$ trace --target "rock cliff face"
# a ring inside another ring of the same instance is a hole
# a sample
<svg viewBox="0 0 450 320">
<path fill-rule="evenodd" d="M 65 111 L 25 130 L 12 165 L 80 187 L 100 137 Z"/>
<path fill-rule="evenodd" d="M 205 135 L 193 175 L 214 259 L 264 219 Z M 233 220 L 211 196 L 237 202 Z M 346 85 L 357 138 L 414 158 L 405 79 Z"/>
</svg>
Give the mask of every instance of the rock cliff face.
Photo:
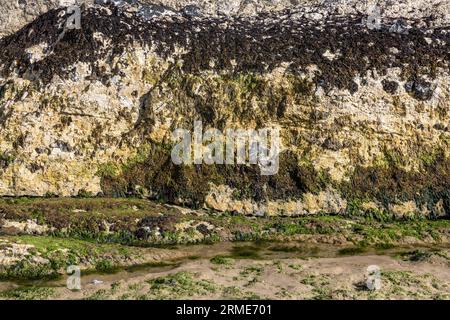
<svg viewBox="0 0 450 320">
<path fill-rule="evenodd" d="M 7 25 L 4 37 L 0 39 L 0 195 L 67 196 L 98 194 L 117 196 L 137 195 L 185 205 L 246 214 L 292 215 L 332 213 L 409 216 L 442 216 L 450 214 L 450 137 L 449 126 L 450 80 L 449 75 L 450 43 L 449 10 L 447 1 L 400 2 L 380 1 L 381 15 L 375 15 L 357 1 L 226 1 L 233 8 L 223 13 L 219 1 L 191 2 L 166 0 L 154 5 L 136 1 L 82 5 L 81 30 L 64 28 L 67 17 L 66 9 L 51 1 L 35 1 L 42 13 L 24 27 L 32 15 Z M 172 131 L 177 128 L 191 129 L 195 120 L 202 120 L 204 128 L 235 128 L 256 129 L 269 126 L 280 128 L 283 147 L 278 175 L 262 176 L 258 166 L 250 165 L 176 165 L 171 161 Z M 4 8 L 19 11 L 21 1 Z"/>
</svg>

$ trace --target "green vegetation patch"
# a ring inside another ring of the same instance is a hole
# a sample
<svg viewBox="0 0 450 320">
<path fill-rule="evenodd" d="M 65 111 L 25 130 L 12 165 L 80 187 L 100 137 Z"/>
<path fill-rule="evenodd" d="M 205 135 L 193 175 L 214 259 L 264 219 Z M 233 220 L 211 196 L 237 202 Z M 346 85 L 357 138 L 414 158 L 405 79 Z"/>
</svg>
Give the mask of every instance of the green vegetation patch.
<svg viewBox="0 0 450 320">
<path fill-rule="evenodd" d="M 20 288 L 7 290 L 7 291 L 0 292 L 0 296 L 6 299 L 15 300 L 43 300 L 51 298 L 55 294 L 55 290 L 51 288 L 37 287 L 22 287 Z"/>
<path fill-rule="evenodd" d="M 221 265 L 230 265 L 234 264 L 235 260 L 233 258 L 226 256 L 216 256 L 211 259 L 210 258 L 211 263 Z"/>
<path fill-rule="evenodd" d="M 199 279 L 195 274 L 188 272 L 180 272 L 178 273 L 146 281 L 150 286 L 149 296 L 155 296 L 159 299 L 177 299 L 185 297 L 198 296 L 206 296 L 216 292 L 219 287 L 210 281 Z"/>
<path fill-rule="evenodd" d="M 140 252 L 138 248 L 124 246 L 112 244 L 100 244 L 92 242 L 68 238 L 60 238 L 41 236 L 16 236 L 4 238 L 11 242 L 33 246 L 23 258 L 13 265 L 6 267 L 0 269 L 0 278 L 7 279 L 47 279 L 56 278 L 66 273 L 66 268 L 71 265 L 80 265 L 85 269 L 98 272 L 107 273 L 115 272 L 120 267 L 127 264 L 128 261 L 134 257 L 138 257 Z"/>
</svg>

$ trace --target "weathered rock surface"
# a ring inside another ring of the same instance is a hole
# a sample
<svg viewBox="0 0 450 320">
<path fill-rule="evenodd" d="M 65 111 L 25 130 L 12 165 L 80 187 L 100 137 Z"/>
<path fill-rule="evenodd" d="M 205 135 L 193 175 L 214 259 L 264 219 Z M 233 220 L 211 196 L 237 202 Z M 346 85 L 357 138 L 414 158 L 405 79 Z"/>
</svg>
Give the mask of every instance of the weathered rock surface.
<svg viewBox="0 0 450 320">
<path fill-rule="evenodd" d="M 293 215 L 353 211 L 379 213 L 388 212 L 399 216 L 424 215 L 441 216 L 450 214 L 449 66 L 450 36 L 448 1 L 401 1 L 392 6 L 388 0 L 379 2 L 383 12 L 378 24 L 368 23 L 367 6 L 355 1 L 327 1 L 293 2 L 288 6 L 282 1 L 267 2 L 262 11 L 246 9 L 240 1 L 226 2 L 232 7 L 220 16 L 219 1 L 201 3 L 198 10 L 181 1 L 164 1 L 164 9 L 134 4 L 82 6 L 82 30 L 65 30 L 66 11 L 50 1 L 45 5 L 37 0 L 38 12 L 45 12 L 21 30 L 16 28 L 35 17 L 32 13 L 11 24 L 8 34 L 0 40 L 0 195 L 57 195 L 70 196 L 79 194 L 138 195 L 196 207 L 203 206 L 223 211 L 235 211 L 248 214 L 280 214 Z M 283 142 L 279 174 L 261 177 L 258 166 L 176 166 L 170 160 L 171 132 L 177 128 L 192 128 L 193 121 L 201 119 L 205 128 L 259 128 L 269 126 L 280 128 Z M 13 2 L 6 10 L 20 10 Z"/>
</svg>

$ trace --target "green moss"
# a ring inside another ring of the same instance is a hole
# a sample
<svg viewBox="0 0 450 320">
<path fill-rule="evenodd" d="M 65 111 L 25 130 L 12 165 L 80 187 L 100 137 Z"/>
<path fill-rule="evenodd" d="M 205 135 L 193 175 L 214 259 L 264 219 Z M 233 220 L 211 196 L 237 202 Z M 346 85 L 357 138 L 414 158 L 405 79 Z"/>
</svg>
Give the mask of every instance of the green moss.
<svg viewBox="0 0 450 320">
<path fill-rule="evenodd" d="M 59 277 L 59 273 L 53 268 L 51 263 L 45 264 L 36 264 L 28 260 L 21 260 L 14 265 L 5 269 L 1 270 L 0 275 L 0 279 L 5 280 L 17 280 L 15 279 L 24 280 L 45 280 L 54 279 Z"/>
<path fill-rule="evenodd" d="M 265 269 L 261 266 L 248 266 L 250 267 L 245 267 L 243 271 L 240 272 L 240 275 L 244 277 L 247 277 L 252 276 L 257 277 L 261 276 L 264 270 Z"/>
<path fill-rule="evenodd" d="M 95 267 L 95 268 L 97 272 L 106 273 L 111 273 L 119 271 L 117 265 L 114 265 L 114 264 L 111 260 L 107 259 L 100 259 L 96 262 Z"/>
<path fill-rule="evenodd" d="M 254 73 L 241 73 L 237 75 L 231 76 L 226 75 L 218 78 L 219 82 L 223 81 L 229 84 L 233 84 L 242 91 L 243 94 L 261 92 L 266 87 L 266 82 L 261 76 Z"/>
<path fill-rule="evenodd" d="M 120 169 L 118 165 L 110 162 L 99 166 L 99 168 L 97 172 L 97 175 L 101 177 L 109 177 L 111 178 L 117 176 L 120 171 Z"/>
<path fill-rule="evenodd" d="M 321 216 L 317 216 L 319 217 L 303 218 L 303 217 L 298 219 L 290 220 L 275 222 L 271 227 L 276 229 L 280 233 L 289 236 L 297 235 L 302 234 L 331 234 L 336 232 L 336 229 L 340 227 L 342 220 L 337 220 L 333 217 Z"/>
<path fill-rule="evenodd" d="M 8 167 L 15 161 L 16 157 L 11 153 L 5 152 L 1 152 L 0 155 L 0 169 L 4 169 Z"/>
<path fill-rule="evenodd" d="M 333 291 L 330 287 L 330 275 L 326 274 L 317 275 L 309 274 L 304 278 L 300 280 L 300 283 L 312 287 L 312 294 L 311 298 L 315 300 L 329 300 L 333 299 Z"/>
<path fill-rule="evenodd" d="M 438 155 L 434 154 L 423 154 L 420 158 L 420 159 L 425 167 L 429 167 L 435 164 Z"/>
<path fill-rule="evenodd" d="M 382 278 L 390 282 L 392 285 L 397 286 L 416 285 L 420 284 L 420 280 L 415 278 L 413 272 L 407 271 L 398 271 L 382 270 L 381 274 Z"/>
<path fill-rule="evenodd" d="M 279 225 L 277 226 L 279 231 L 280 232 L 287 235 L 305 234 L 309 234 L 313 232 L 308 228 L 304 227 L 305 226 L 299 223 L 291 222 L 293 223 Z"/>
<path fill-rule="evenodd" d="M 44 198 L 58 198 L 58 195 L 56 193 L 50 192 L 46 192 L 44 196 Z"/>
<path fill-rule="evenodd" d="M 126 261 L 134 256 L 139 256 L 139 249 L 135 248 L 109 244 L 101 244 L 70 238 L 60 238 L 40 236 L 17 236 L 6 238 L 10 241 L 23 244 L 31 245 L 35 248 L 29 250 L 32 254 L 24 258 L 14 265 L 5 269 L 0 272 L 0 277 L 4 279 L 47 279 L 56 278 L 65 273 L 66 269 L 69 265 L 79 265 L 84 264 L 84 268 L 93 266 L 99 272 L 109 273 L 117 271 Z M 43 263 L 34 261 L 33 257 L 38 255 L 47 262 Z"/>
<path fill-rule="evenodd" d="M 362 201 L 359 199 L 353 199 L 347 203 L 347 214 L 351 216 L 360 215 L 360 213 L 362 209 Z"/>
<path fill-rule="evenodd" d="M 87 191 L 84 189 L 80 189 L 78 192 L 78 193 L 77 197 L 82 198 L 90 198 L 94 197 L 94 194 L 91 192 Z"/>
<path fill-rule="evenodd" d="M 234 259 L 231 258 L 226 256 L 215 256 L 217 257 L 213 257 L 210 261 L 212 262 L 210 263 L 221 265 L 230 265 L 234 264 Z"/>
<path fill-rule="evenodd" d="M 196 295 L 201 295 L 206 296 L 216 292 L 218 288 L 215 284 L 209 281 L 200 279 L 194 274 L 189 272 L 180 272 L 178 273 L 146 281 L 150 286 L 150 290 L 149 294 L 156 297 L 158 299 L 178 299 L 182 297 L 190 297 Z"/>
<path fill-rule="evenodd" d="M 94 293 L 85 299 L 86 300 L 108 300 L 110 297 L 110 292 L 104 289 L 101 289 L 94 292 Z"/>
<path fill-rule="evenodd" d="M 401 166 L 405 164 L 405 159 L 401 151 L 394 149 L 383 148 L 385 149 L 383 151 L 384 157 L 389 166 L 393 166 L 397 167 Z"/>
<path fill-rule="evenodd" d="M 427 221 L 398 221 L 390 223 L 372 223 L 358 224 L 353 226 L 352 230 L 355 234 L 359 234 L 363 236 L 367 244 L 386 243 L 391 243 L 396 242 L 405 237 L 411 237 L 416 239 L 419 241 L 430 238 L 437 242 L 441 241 L 441 236 L 444 235 L 450 226 L 450 222 L 446 220 L 431 221 Z"/>
<path fill-rule="evenodd" d="M 364 201 L 360 199 L 354 198 L 348 202 L 346 210 L 346 216 L 353 218 L 358 218 L 358 217 L 370 220 L 374 220 L 382 222 L 386 222 L 394 220 L 394 215 L 387 210 L 382 210 L 375 208 L 368 208 L 364 209 L 363 206 Z"/>
<path fill-rule="evenodd" d="M 16 300 L 42 300 L 50 298 L 55 293 L 54 289 L 50 288 L 32 287 L 21 287 L 23 288 L 14 289 L 0 292 L 0 296 L 7 299 Z"/>
</svg>

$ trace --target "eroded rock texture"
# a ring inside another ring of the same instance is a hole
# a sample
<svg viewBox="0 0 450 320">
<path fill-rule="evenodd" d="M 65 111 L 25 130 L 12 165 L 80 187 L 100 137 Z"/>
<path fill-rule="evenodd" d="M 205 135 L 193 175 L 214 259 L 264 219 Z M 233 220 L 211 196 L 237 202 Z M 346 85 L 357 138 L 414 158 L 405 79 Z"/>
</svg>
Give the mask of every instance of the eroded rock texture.
<svg viewBox="0 0 450 320">
<path fill-rule="evenodd" d="M 448 3 L 444 1 L 380 3 L 382 14 L 377 25 L 372 24 L 373 17 L 360 2 L 318 1 L 283 3 L 272 1 L 275 7 L 246 11 L 241 6 L 224 15 L 217 11 L 218 1 L 195 6 L 173 1 L 156 6 L 130 1 L 117 4 L 105 3 L 82 5 L 82 30 L 64 30 L 67 15 L 64 8 L 56 5 L 22 28 L 0 39 L 0 195 L 57 195 L 100 194 L 117 196 L 138 195 L 195 207 L 204 206 L 218 210 L 252 214 L 315 214 L 319 212 L 407 216 L 444 216 L 450 214 L 449 51 Z M 203 120 L 204 129 L 279 127 L 283 144 L 279 174 L 272 176 L 261 176 L 258 166 L 234 166 L 214 165 L 176 166 L 171 161 L 171 132 L 176 128 L 192 128 L 194 120 Z"/>
</svg>

